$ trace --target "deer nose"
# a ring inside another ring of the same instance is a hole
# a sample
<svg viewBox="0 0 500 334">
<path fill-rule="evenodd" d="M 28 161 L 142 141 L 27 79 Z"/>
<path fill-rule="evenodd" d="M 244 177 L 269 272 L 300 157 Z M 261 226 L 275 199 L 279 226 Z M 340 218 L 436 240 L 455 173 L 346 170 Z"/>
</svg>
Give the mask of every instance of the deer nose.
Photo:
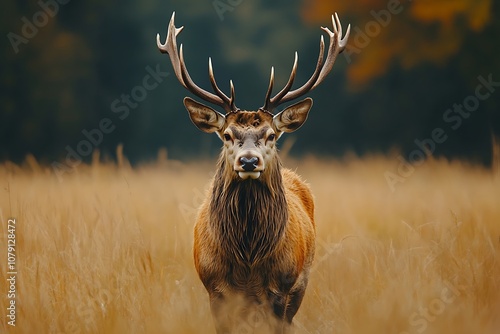
<svg viewBox="0 0 500 334">
<path fill-rule="evenodd" d="M 256 157 L 246 158 L 248 157 L 241 157 L 239 160 L 241 164 L 241 167 L 246 171 L 252 171 L 256 168 L 259 161 L 260 160 Z"/>
</svg>

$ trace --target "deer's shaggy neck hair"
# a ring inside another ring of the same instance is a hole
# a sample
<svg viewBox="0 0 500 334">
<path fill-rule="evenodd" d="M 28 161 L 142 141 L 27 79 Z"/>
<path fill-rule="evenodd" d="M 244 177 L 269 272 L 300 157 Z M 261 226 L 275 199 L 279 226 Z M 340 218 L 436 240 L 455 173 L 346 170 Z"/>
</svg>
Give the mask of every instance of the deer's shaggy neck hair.
<svg viewBox="0 0 500 334">
<path fill-rule="evenodd" d="M 280 168 L 281 163 L 277 155 L 269 163 L 258 179 L 241 180 L 232 168 L 232 164 L 227 160 L 223 150 L 217 164 L 217 172 L 215 176 L 210 202 L 210 220 L 217 232 L 219 244 L 224 250 L 223 254 L 228 254 L 232 257 L 227 260 L 236 262 L 241 265 L 252 267 L 265 260 L 265 256 L 273 253 L 278 242 L 283 235 L 288 219 L 287 205 Z"/>
</svg>

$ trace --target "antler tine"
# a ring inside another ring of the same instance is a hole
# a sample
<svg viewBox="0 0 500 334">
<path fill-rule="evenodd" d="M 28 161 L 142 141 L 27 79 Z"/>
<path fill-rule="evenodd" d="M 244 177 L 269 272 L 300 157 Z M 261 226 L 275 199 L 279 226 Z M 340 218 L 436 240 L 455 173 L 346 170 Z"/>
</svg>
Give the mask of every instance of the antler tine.
<svg viewBox="0 0 500 334">
<path fill-rule="evenodd" d="M 230 80 L 230 85 L 231 97 L 229 102 L 232 111 L 236 111 L 240 110 L 235 106 L 235 91 L 234 86 L 232 80 Z"/>
<path fill-rule="evenodd" d="M 216 82 L 215 77 L 213 72 L 213 68 L 212 64 L 211 57 L 209 57 L 209 76 L 212 87 L 215 92 L 226 104 L 232 106 L 230 107 L 234 107 L 234 87 L 232 83 L 232 81 L 230 81 L 231 94 L 231 98 L 228 97 L 218 86 Z"/>
<path fill-rule="evenodd" d="M 264 106 L 259 109 L 265 110 L 269 110 L 270 97 L 271 95 L 274 84 L 274 68 L 272 65 L 271 69 L 270 80 L 267 92 L 265 98 L 265 102 Z"/>
<path fill-rule="evenodd" d="M 180 61 L 182 78 L 186 86 L 186 88 L 194 94 L 206 101 L 220 106 L 228 113 L 231 111 L 229 104 L 227 103 L 218 96 L 203 89 L 196 85 L 190 76 L 187 70 L 184 59 L 183 54 L 183 48 L 181 43 L 180 50 Z"/>
<path fill-rule="evenodd" d="M 321 70 L 323 64 L 324 52 L 324 40 L 322 35 L 320 41 L 320 51 L 317 63 L 315 70 L 313 74 L 307 82 L 301 87 L 292 91 L 289 91 L 293 82 L 296 72 L 297 67 L 298 53 L 296 52 L 295 62 L 288 82 L 284 89 L 281 90 L 275 97 L 271 98 L 267 104 L 269 109 L 265 109 L 271 112 L 279 105 L 286 102 L 294 99 L 310 91 L 315 82 L 316 82 Z M 281 94 L 284 92 L 286 94 Z"/>
<path fill-rule="evenodd" d="M 341 22 L 336 12 L 335 17 L 332 15 L 333 32 L 325 27 L 321 27 L 322 30 L 326 32 L 329 36 L 330 40 L 329 51 L 324 65 L 319 76 L 317 81 L 312 88 L 313 89 L 323 81 L 326 76 L 332 69 L 336 59 L 337 55 L 344 51 L 350 34 L 350 23 L 348 26 L 345 36 L 339 40 L 339 37 L 342 37 L 343 32 Z"/>
<path fill-rule="evenodd" d="M 183 86 L 187 88 L 185 84 L 182 79 L 181 69 L 179 59 L 177 48 L 176 37 L 182 31 L 184 27 L 176 28 L 174 22 L 175 16 L 175 12 L 173 12 L 168 26 L 168 29 L 165 43 L 163 45 L 160 40 L 160 35 L 161 34 L 157 33 L 157 46 L 161 53 L 165 54 L 166 53 L 169 55 L 175 74 L 178 79 Z"/>
<path fill-rule="evenodd" d="M 209 74 L 212 85 L 217 95 L 216 95 L 201 88 L 194 83 L 189 74 L 186 67 L 183 55 L 183 47 L 181 43 L 178 53 L 177 49 L 176 36 L 182 31 L 184 27 L 176 28 L 174 23 L 175 15 L 174 11 L 168 26 L 166 41 L 163 45 L 160 41 L 160 35 L 157 33 L 157 45 L 160 52 L 168 54 L 170 58 L 176 77 L 183 86 L 197 96 L 206 101 L 222 107 L 227 113 L 237 109 L 234 103 L 234 87 L 232 88 L 231 99 L 224 94 L 218 87 L 215 81 L 211 64 L 211 60 L 209 58 Z"/>
<path fill-rule="evenodd" d="M 294 62 L 290 76 L 288 81 L 284 88 L 277 94 L 271 99 L 269 104 L 272 106 L 276 101 L 280 101 L 290 90 L 293 84 L 296 74 L 298 62 L 298 54 L 296 51 L 295 54 Z"/>
<path fill-rule="evenodd" d="M 321 27 L 329 35 L 330 41 L 326 60 L 324 60 L 324 41 L 323 36 L 321 36 L 320 45 L 320 51 L 315 71 L 307 82 L 302 86 L 292 91 L 289 91 L 291 87 L 290 81 L 292 81 L 296 71 L 296 65 L 294 62 L 294 67 L 288 83 L 275 97 L 270 98 L 270 88 L 268 91 L 265 104 L 263 108 L 266 110 L 271 111 L 280 104 L 297 98 L 312 90 L 320 84 L 332 69 L 338 55 L 345 49 L 350 32 L 350 24 L 347 29 L 346 34 L 342 39 L 342 26 L 337 14 L 336 12 L 332 17 L 333 32 L 327 28 Z"/>
</svg>

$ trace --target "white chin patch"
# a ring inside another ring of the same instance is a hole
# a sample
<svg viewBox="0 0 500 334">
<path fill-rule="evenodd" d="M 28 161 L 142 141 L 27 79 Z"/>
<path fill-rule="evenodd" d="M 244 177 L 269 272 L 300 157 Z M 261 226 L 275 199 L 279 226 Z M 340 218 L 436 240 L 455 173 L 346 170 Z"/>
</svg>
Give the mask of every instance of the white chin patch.
<svg viewBox="0 0 500 334">
<path fill-rule="evenodd" d="M 255 172 L 238 172 L 239 177 L 243 179 L 249 179 L 247 178 L 255 179 L 259 178 L 261 173 L 262 172 L 257 171 Z"/>
</svg>

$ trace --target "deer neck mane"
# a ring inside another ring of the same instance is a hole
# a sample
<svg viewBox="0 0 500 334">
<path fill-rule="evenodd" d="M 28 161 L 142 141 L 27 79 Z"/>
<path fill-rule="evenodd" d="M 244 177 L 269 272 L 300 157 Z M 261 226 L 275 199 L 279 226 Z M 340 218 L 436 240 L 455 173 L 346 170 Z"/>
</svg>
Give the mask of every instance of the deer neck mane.
<svg viewBox="0 0 500 334">
<path fill-rule="evenodd" d="M 251 266 L 263 260 L 266 254 L 272 254 L 278 242 L 283 235 L 288 219 L 287 205 L 281 172 L 281 163 L 278 156 L 266 168 L 259 179 L 254 179 L 241 180 L 233 170 L 231 165 L 222 154 L 217 164 L 218 169 L 214 179 L 213 190 L 210 201 L 210 221 L 214 228 L 218 230 L 217 236 L 223 240 L 217 240 L 226 254 L 239 263 Z"/>
</svg>

